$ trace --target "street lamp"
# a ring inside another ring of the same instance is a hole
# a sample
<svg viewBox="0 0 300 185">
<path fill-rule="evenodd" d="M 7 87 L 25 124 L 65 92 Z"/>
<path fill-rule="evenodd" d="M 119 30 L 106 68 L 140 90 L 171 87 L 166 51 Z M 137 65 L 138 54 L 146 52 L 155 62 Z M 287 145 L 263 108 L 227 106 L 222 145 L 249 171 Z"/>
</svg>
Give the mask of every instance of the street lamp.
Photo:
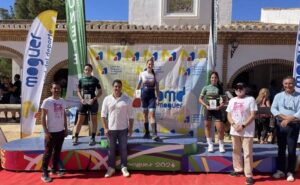
<svg viewBox="0 0 300 185">
<path fill-rule="evenodd" d="M 233 40 L 232 42 L 231 40 L 231 57 L 232 59 L 235 52 L 239 45 L 239 42 L 237 40 Z"/>
</svg>

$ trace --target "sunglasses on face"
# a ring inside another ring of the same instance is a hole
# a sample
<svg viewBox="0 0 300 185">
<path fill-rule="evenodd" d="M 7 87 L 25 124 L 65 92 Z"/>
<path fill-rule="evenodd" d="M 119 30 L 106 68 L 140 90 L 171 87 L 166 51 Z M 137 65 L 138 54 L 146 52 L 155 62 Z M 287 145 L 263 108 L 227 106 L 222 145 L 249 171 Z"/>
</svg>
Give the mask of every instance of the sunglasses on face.
<svg viewBox="0 0 300 185">
<path fill-rule="evenodd" d="M 237 90 L 244 90 L 244 87 L 240 86 L 238 86 L 234 89 Z"/>
</svg>

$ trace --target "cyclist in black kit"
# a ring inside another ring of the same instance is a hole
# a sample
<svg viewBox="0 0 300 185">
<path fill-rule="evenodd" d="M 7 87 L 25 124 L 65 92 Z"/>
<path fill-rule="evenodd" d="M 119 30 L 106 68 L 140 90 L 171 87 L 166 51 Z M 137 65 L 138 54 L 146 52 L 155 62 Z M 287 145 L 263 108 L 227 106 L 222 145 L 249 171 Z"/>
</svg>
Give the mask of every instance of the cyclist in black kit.
<svg viewBox="0 0 300 185">
<path fill-rule="evenodd" d="M 154 61 L 152 57 L 146 62 L 147 67 L 144 71 L 140 73 L 139 77 L 139 81 L 136 89 L 138 90 L 141 89 L 141 98 L 143 111 L 144 121 L 145 133 L 143 137 L 146 138 L 150 138 L 149 123 L 149 121 L 152 128 L 152 139 L 155 141 L 159 141 L 159 138 L 157 134 L 157 125 L 155 115 L 156 105 L 159 104 L 159 99 L 157 98 L 159 95 L 159 84 L 156 79 L 155 73 L 153 69 L 154 65 Z"/>
<path fill-rule="evenodd" d="M 101 87 L 99 81 L 96 77 L 92 76 L 92 72 L 93 68 L 91 64 L 86 64 L 84 68 L 84 77 L 82 77 L 79 81 L 77 94 L 80 99 L 81 104 L 79 108 L 79 113 L 77 122 L 76 127 L 75 135 L 73 139 L 73 145 L 77 145 L 78 143 L 78 138 L 81 127 L 84 121 L 88 111 L 90 112 L 92 120 L 92 136 L 89 145 L 96 145 L 95 138 L 97 127 L 97 114 L 99 105 L 98 104 L 97 99 L 101 96 L 102 92 Z M 97 94 L 96 92 L 95 94 L 96 90 L 97 88 Z"/>
</svg>

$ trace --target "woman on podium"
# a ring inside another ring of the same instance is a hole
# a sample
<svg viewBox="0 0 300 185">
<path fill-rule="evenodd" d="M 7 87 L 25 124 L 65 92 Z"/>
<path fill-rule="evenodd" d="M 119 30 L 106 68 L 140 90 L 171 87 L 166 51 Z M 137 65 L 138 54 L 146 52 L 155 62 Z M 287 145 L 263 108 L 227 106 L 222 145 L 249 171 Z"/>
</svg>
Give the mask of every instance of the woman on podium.
<svg viewBox="0 0 300 185">
<path fill-rule="evenodd" d="M 144 125 L 145 131 L 144 138 L 150 138 L 149 125 L 149 121 L 152 129 L 152 139 L 156 141 L 160 140 L 157 134 L 157 125 L 155 115 L 156 106 L 159 102 L 158 95 L 159 97 L 159 85 L 156 79 L 155 73 L 153 69 L 154 65 L 154 60 L 152 56 L 146 63 L 147 67 L 144 71 L 139 74 L 139 78 L 138 83 L 136 90 L 140 90 L 141 88 L 141 98 L 143 111 L 144 121 Z"/>
<path fill-rule="evenodd" d="M 199 101 L 204 107 L 204 113 L 205 135 L 207 140 L 208 146 L 208 152 L 213 152 L 213 140 L 211 134 L 211 128 L 212 120 L 215 119 L 215 124 L 217 129 L 219 141 L 219 150 L 222 154 L 223 153 L 225 152 L 224 143 L 224 126 L 222 120 L 222 112 L 221 112 L 224 105 L 224 102 L 222 98 L 223 93 L 223 89 L 219 83 L 219 76 L 217 72 L 212 72 L 210 75 L 210 84 L 204 87 L 201 92 L 200 96 Z"/>
</svg>

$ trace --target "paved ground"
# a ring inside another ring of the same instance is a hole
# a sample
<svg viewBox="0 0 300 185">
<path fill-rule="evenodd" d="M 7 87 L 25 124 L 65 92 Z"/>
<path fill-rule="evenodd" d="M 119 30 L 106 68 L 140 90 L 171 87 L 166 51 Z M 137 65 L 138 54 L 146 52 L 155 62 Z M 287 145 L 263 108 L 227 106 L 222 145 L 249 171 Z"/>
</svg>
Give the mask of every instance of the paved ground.
<svg viewBox="0 0 300 185">
<path fill-rule="evenodd" d="M 2 112 L 0 112 L 0 127 L 4 133 L 5 136 L 8 142 L 13 140 L 20 139 L 20 124 L 19 120 L 16 121 L 11 119 L 11 115 L 12 114 L 8 113 L 8 119 L 5 119 L 4 113 Z M 36 137 L 40 135 L 41 134 L 42 126 L 40 125 L 36 125 L 34 132 L 30 137 Z M 80 133 L 81 136 L 87 136 L 88 134 L 88 127 L 84 125 L 83 126 Z"/>
<path fill-rule="evenodd" d="M 4 133 L 7 140 L 10 141 L 18 139 L 20 139 L 20 124 L 19 119 L 16 123 L 16 121 L 11 119 L 11 115 L 12 114 L 8 113 L 8 120 L 6 120 L 3 112 L 0 112 L 0 127 Z M 40 125 L 36 125 L 34 133 L 30 136 L 28 137 L 36 137 L 40 135 L 41 134 L 42 126 Z M 84 125 L 83 124 L 80 134 L 82 136 L 88 136 L 88 126 Z M 231 142 L 231 141 L 230 137 L 226 136 L 225 137 L 225 142 Z M 217 135 L 215 140 L 217 141 Z M 255 139 L 255 143 L 257 140 L 258 139 Z"/>
</svg>

